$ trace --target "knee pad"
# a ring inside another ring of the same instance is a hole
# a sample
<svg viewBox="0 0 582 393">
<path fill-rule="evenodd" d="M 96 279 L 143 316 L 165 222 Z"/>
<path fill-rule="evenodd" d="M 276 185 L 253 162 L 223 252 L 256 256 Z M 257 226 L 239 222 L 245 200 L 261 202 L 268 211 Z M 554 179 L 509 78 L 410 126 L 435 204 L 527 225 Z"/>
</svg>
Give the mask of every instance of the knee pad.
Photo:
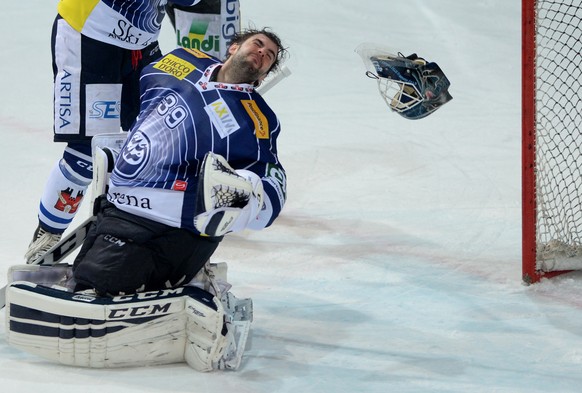
<svg viewBox="0 0 582 393">
<path fill-rule="evenodd" d="M 227 348 L 227 334 L 224 309 L 219 299 L 207 292 L 195 287 L 185 287 L 112 298 L 98 297 L 89 294 L 75 293 L 22 281 L 10 283 L 6 291 L 6 341 L 14 347 L 57 363 L 91 368 L 144 366 L 185 362 L 198 371 L 210 371 L 216 368 Z"/>
</svg>

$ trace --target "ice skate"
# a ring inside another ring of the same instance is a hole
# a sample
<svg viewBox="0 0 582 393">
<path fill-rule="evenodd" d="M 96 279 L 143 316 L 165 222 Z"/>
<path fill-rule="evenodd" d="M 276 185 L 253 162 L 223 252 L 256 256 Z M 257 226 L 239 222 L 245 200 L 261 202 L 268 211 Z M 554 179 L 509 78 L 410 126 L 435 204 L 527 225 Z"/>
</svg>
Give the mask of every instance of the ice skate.
<svg viewBox="0 0 582 393">
<path fill-rule="evenodd" d="M 49 232 L 45 230 L 39 225 L 35 231 L 33 238 L 25 255 L 25 259 L 27 264 L 33 264 L 39 259 L 51 248 L 59 242 L 63 234 L 57 234 Z"/>
</svg>

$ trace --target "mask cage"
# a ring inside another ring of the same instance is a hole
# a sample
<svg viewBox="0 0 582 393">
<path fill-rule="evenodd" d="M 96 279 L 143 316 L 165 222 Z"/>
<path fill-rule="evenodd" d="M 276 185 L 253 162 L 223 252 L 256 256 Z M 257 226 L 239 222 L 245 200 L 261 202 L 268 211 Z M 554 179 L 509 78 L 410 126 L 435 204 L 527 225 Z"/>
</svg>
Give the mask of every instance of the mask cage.
<svg viewBox="0 0 582 393">
<path fill-rule="evenodd" d="M 393 111 L 402 112 L 411 109 L 420 104 L 423 100 L 421 93 L 414 84 L 398 81 L 378 76 L 374 76 L 377 78 L 378 88 L 381 95 L 387 104 Z"/>
</svg>

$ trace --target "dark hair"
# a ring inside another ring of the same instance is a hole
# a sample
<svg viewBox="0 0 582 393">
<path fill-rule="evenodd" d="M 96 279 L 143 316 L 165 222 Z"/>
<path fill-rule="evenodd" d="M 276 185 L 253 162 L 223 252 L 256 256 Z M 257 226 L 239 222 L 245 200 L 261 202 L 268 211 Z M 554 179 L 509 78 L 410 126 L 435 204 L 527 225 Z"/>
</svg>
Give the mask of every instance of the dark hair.
<svg viewBox="0 0 582 393">
<path fill-rule="evenodd" d="M 240 45 L 248 39 L 257 34 L 262 34 L 274 42 L 278 49 L 275 60 L 273 64 L 269 69 L 266 74 L 278 70 L 281 64 L 287 57 L 288 53 L 287 48 L 283 47 L 281 39 L 274 33 L 267 28 L 259 29 L 250 28 L 241 31 L 233 35 L 231 40 L 229 46 L 236 44 Z M 231 55 L 227 55 L 227 59 L 228 57 Z"/>
</svg>

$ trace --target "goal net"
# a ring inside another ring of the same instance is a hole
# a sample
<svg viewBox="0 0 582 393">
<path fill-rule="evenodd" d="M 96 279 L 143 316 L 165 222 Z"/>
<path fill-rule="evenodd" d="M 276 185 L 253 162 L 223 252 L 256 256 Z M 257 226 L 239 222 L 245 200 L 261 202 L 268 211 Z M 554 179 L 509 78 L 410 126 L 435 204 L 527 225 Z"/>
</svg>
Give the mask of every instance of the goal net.
<svg viewBox="0 0 582 393">
<path fill-rule="evenodd" d="M 523 241 L 523 280 L 527 283 L 537 282 L 543 277 L 550 277 L 566 271 L 582 269 L 582 2 L 578 0 L 522 0 L 522 139 Z"/>
</svg>

